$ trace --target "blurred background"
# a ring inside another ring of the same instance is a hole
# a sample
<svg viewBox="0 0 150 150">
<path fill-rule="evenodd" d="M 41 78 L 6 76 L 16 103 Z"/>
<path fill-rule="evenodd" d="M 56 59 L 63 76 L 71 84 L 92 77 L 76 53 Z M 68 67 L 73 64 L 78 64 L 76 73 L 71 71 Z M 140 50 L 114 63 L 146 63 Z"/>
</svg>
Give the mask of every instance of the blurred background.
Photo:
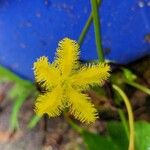
<svg viewBox="0 0 150 150">
<path fill-rule="evenodd" d="M 125 106 L 119 95 L 112 91 L 112 84 L 116 84 L 122 88 L 130 100 L 132 107 L 135 120 L 135 126 L 136 138 L 135 143 L 137 150 L 146 150 L 150 149 L 150 108 L 150 67 L 150 0 L 132 0 L 128 1 L 124 0 L 113 0 L 115 1 L 106 0 L 101 2 L 98 0 L 97 5 L 100 17 L 101 40 L 106 61 L 110 63 L 112 67 L 112 73 L 110 81 L 103 88 L 95 87 L 87 92 L 98 108 L 101 118 L 93 125 L 88 127 L 75 121 L 76 128 L 86 128 L 87 132 L 83 134 L 79 133 L 77 129 L 70 125 L 66 119 L 62 116 L 58 118 L 50 119 L 46 116 L 42 118 L 35 116 L 33 109 L 35 99 L 39 92 L 37 87 L 34 82 L 33 69 L 32 71 L 33 63 L 40 56 L 47 56 L 52 63 L 58 42 L 65 37 L 78 41 L 81 47 L 81 62 L 89 62 L 97 59 L 97 55 L 95 42 L 94 27 L 91 19 L 83 41 L 81 37 L 84 28 L 91 13 L 91 7 L 90 0 L 36 0 L 0 0 L 0 150 L 39 150 L 43 149 L 52 150 L 81 150 L 88 149 L 92 150 L 109 149 L 113 147 L 117 150 L 127 149 L 129 140 L 127 135 L 128 121 L 128 114 Z M 110 143 L 108 137 L 112 139 Z M 139 138 L 141 144 L 139 147 Z"/>
</svg>

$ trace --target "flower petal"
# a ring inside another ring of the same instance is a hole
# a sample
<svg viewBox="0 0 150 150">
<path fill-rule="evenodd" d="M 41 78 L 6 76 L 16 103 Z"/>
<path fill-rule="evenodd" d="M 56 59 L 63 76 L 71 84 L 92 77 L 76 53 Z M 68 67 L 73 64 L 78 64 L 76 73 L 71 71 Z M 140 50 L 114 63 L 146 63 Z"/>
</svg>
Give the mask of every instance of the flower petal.
<svg viewBox="0 0 150 150">
<path fill-rule="evenodd" d="M 75 69 L 78 65 L 77 66 L 77 61 L 79 57 L 79 45 L 76 43 L 77 42 L 68 38 L 65 38 L 59 42 L 57 51 L 56 56 L 56 63 L 60 69 L 62 73 L 62 75 L 67 76 L 71 73 L 73 69 Z"/>
<path fill-rule="evenodd" d="M 69 104 L 70 102 L 71 111 L 70 109 L 71 114 L 75 116 L 75 118 L 80 120 L 82 122 L 88 123 L 88 124 L 93 122 L 98 118 L 97 114 L 97 110 L 95 109 L 93 104 L 89 101 L 89 97 L 85 94 L 81 93 L 77 91 L 72 88 L 71 87 L 68 91 L 68 95 L 67 93 Z"/>
<path fill-rule="evenodd" d="M 53 92 L 49 92 L 43 95 L 40 95 L 37 99 L 35 105 L 35 113 L 36 111 L 37 115 L 42 116 L 44 114 L 48 114 L 50 118 L 51 117 L 54 117 L 60 115 L 61 111 L 63 108 L 62 97 L 63 99 L 63 93 L 62 95 L 63 89 L 59 86 L 56 87 L 56 88 L 51 91 Z"/>
<path fill-rule="evenodd" d="M 81 68 L 78 72 L 79 73 L 74 74 L 72 77 L 72 84 L 73 86 L 78 88 L 79 86 L 82 89 L 86 89 L 90 86 L 88 85 L 103 85 L 104 81 L 107 80 L 110 75 L 109 73 L 110 71 L 110 66 L 108 64 L 104 63 L 99 63 L 99 64 L 86 67 Z"/>
<path fill-rule="evenodd" d="M 36 82 L 42 83 L 42 86 L 46 87 L 46 89 L 49 89 L 54 86 L 57 85 L 59 80 L 60 76 L 59 70 L 56 68 L 55 68 L 53 64 L 49 64 L 48 59 L 47 57 L 43 56 L 44 57 L 40 57 L 34 64 L 34 68 L 33 66 L 35 76 Z"/>
</svg>

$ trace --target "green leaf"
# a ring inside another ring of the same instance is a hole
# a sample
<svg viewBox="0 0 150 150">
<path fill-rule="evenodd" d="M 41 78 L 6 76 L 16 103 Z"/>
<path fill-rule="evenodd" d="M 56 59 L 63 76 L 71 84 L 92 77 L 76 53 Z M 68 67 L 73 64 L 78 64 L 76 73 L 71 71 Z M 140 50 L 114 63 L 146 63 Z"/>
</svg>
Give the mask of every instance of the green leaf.
<svg viewBox="0 0 150 150">
<path fill-rule="evenodd" d="M 82 134 L 81 134 L 83 138 L 88 150 L 116 150 L 115 147 L 115 146 L 111 140 L 110 138 L 106 137 L 96 134 L 86 131 L 83 131 Z"/>
<path fill-rule="evenodd" d="M 124 128 L 123 127 L 121 122 L 113 121 L 109 122 L 107 124 L 108 135 L 107 136 L 103 136 L 85 131 L 83 130 L 81 134 L 88 149 L 89 150 L 127 150 L 128 148 L 128 138 Z M 139 121 L 141 122 L 135 122 L 135 150 L 150 150 L 150 123 Z"/>
<path fill-rule="evenodd" d="M 1 77 L 8 81 L 12 81 L 16 83 L 18 83 L 22 85 L 29 86 L 27 85 L 32 85 L 32 82 L 27 80 L 22 79 L 17 75 L 8 69 L 0 65 L 0 77 Z"/>
<path fill-rule="evenodd" d="M 104 136 L 92 133 L 85 131 L 83 131 L 81 135 L 83 136 L 84 141 L 87 146 L 88 149 L 91 150 L 127 150 L 128 148 L 128 140 L 127 135 L 123 126 L 121 122 L 117 122 L 111 121 L 112 122 L 108 122 L 107 127 L 108 131 L 108 135 L 106 136 Z"/>
<path fill-rule="evenodd" d="M 128 143 L 129 145 L 128 140 L 128 139 L 125 129 L 121 123 L 122 122 L 118 122 L 112 121 L 108 123 L 107 126 L 108 132 L 113 142 L 116 146 L 118 150 L 127 150 L 128 148 Z"/>
<path fill-rule="evenodd" d="M 150 148 L 150 125 L 149 123 L 140 121 L 141 122 L 135 122 L 135 144 L 136 150 L 149 150 Z M 119 149 L 123 150 L 127 150 L 128 148 L 128 139 L 125 133 L 125 131 L 123 127 L 120 122 L 109 122 L 107 125 L 108 131 L 110 136 L 112 140 L 116 145 Z"/>
<path fill-rule="evenodd" d="M 137 79 L 137 76 L 130 70 L 126 68 L 123 68 L 123 72 L 126 79 L 126 80 L 131 81 L 135 81 L 133 80 Z"/>
<path fill-rule="evenodd" d="M 9 90 L 7 94 L 8 94 L 8 97 L 12 99 L 13 100 L 14 100 L 19 96 L 21 92 L 24 88 L 24 87 L 19 84 L 15 83 L 11 89 Z M 18 91 L 18 89 L 19 89 L 19 90 Z"/>
<path fill-rule="evenodd" d="M 137 122 L 135 125 L 135 132 L 136 130 L 135 134 L 135 138 L 136 150 L 150 150 L 150 123 L 144 122 L 140 121 L 142 122 Z"/>
</svg>

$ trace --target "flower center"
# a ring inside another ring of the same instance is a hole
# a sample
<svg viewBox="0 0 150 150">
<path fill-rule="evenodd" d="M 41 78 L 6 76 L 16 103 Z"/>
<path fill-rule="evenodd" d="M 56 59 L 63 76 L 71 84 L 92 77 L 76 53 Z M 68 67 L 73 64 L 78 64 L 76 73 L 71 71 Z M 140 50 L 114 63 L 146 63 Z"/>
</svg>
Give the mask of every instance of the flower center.
<svg viewBox="0 0 150 150">
<path fill-rule="evenodd" d="M 69 78 L 62 78 L 60 84 L 61 82 L 61 86 L 65 88 L 67 88 L 69 83 L 70 83 L 69 80 Z"/>
</svg>

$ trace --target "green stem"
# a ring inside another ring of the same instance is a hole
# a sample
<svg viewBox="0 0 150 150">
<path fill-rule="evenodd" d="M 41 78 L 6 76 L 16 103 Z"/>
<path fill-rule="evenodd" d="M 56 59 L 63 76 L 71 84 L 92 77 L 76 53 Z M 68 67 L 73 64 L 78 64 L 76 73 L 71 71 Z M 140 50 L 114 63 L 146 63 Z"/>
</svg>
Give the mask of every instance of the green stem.
<svg viewBox="0 0 150 150">
<path fill-rule="evenodd" d="M 36 115 L 34 115 L 30 121 L 27 127 L 29 129 L 33 129 L 41 119 L 41 117 Z"/>
<path fill-rule="evenodd" d="M 18 119 L 19 112 L 21 108 L 21 107 L 26 99 L 29 95 L 30 91 L 24 90 L 22 90 L 22 92 L 20 88 L 20 93 L 18 96 L 18 99 L 16 99 L 12 109 L 10 120 L 10 130 L 12 131 L 18 128 L 19 128 Z"/>
<path fill-rule="evenodd" d="M 144 92 L 149 95 L 150 95 L 150 89 L 147 88 L 139 84 L 132 81 L 126 81 L 126 83 Z"/>
<path fill-rule="evenodd" d="M 93 17 L 91 12 L 90 16 L 89 16 L 87 21 L 79 37 L 78 42 L 80 46 L 81 46 L 87 33 L 87 31 L 88 31 L 91 24 L 93 20 Z M 98 6 L 98 8 L 101 2 L 101 0 L 97 0 Z"/>
<path fill-rule="evenodd" d="M 124 127 L 127 138 L 129 139 L 129 132 L 126 118 L 125 117 L 124 111 L 122 109 L 118 109 L 118 112 L 123 126 Z"/>
<path fill-rule="evenodd" d="M 66 120 L 75 131 L 81 134 L 82 134 L 82 133 L 84 129 L 83 129 L 71 120 L 68 115 L 67 112 L 64 112 L 64 116 Z"/>
<path fill-rule="evenodd" d="M 95 36 L 97 51 L 99 61 L 103 62 L 104 60 L 104 54 L 103 53 L 101 40 L 100 33 L 100 21 L 99 20 L 100 16 L 99 18 L 98 5 L 97 0 L 91 0 L 92 13 L 93 17 L 94 27 Z"/>
<path fill-rule="evenodd" d="M 128 150 L 134 150 L 134 119 L 132 109 L 130 102 L 128 98 L 121 88 L 120 88 L 116 85 L 113 84 L 113 86 L 114 90 L 115 90 L 119 93 L 123 100 L 126 106 L 128 114 L 129 121 L 130 135 L 129 146 Z"/>
</svg>

